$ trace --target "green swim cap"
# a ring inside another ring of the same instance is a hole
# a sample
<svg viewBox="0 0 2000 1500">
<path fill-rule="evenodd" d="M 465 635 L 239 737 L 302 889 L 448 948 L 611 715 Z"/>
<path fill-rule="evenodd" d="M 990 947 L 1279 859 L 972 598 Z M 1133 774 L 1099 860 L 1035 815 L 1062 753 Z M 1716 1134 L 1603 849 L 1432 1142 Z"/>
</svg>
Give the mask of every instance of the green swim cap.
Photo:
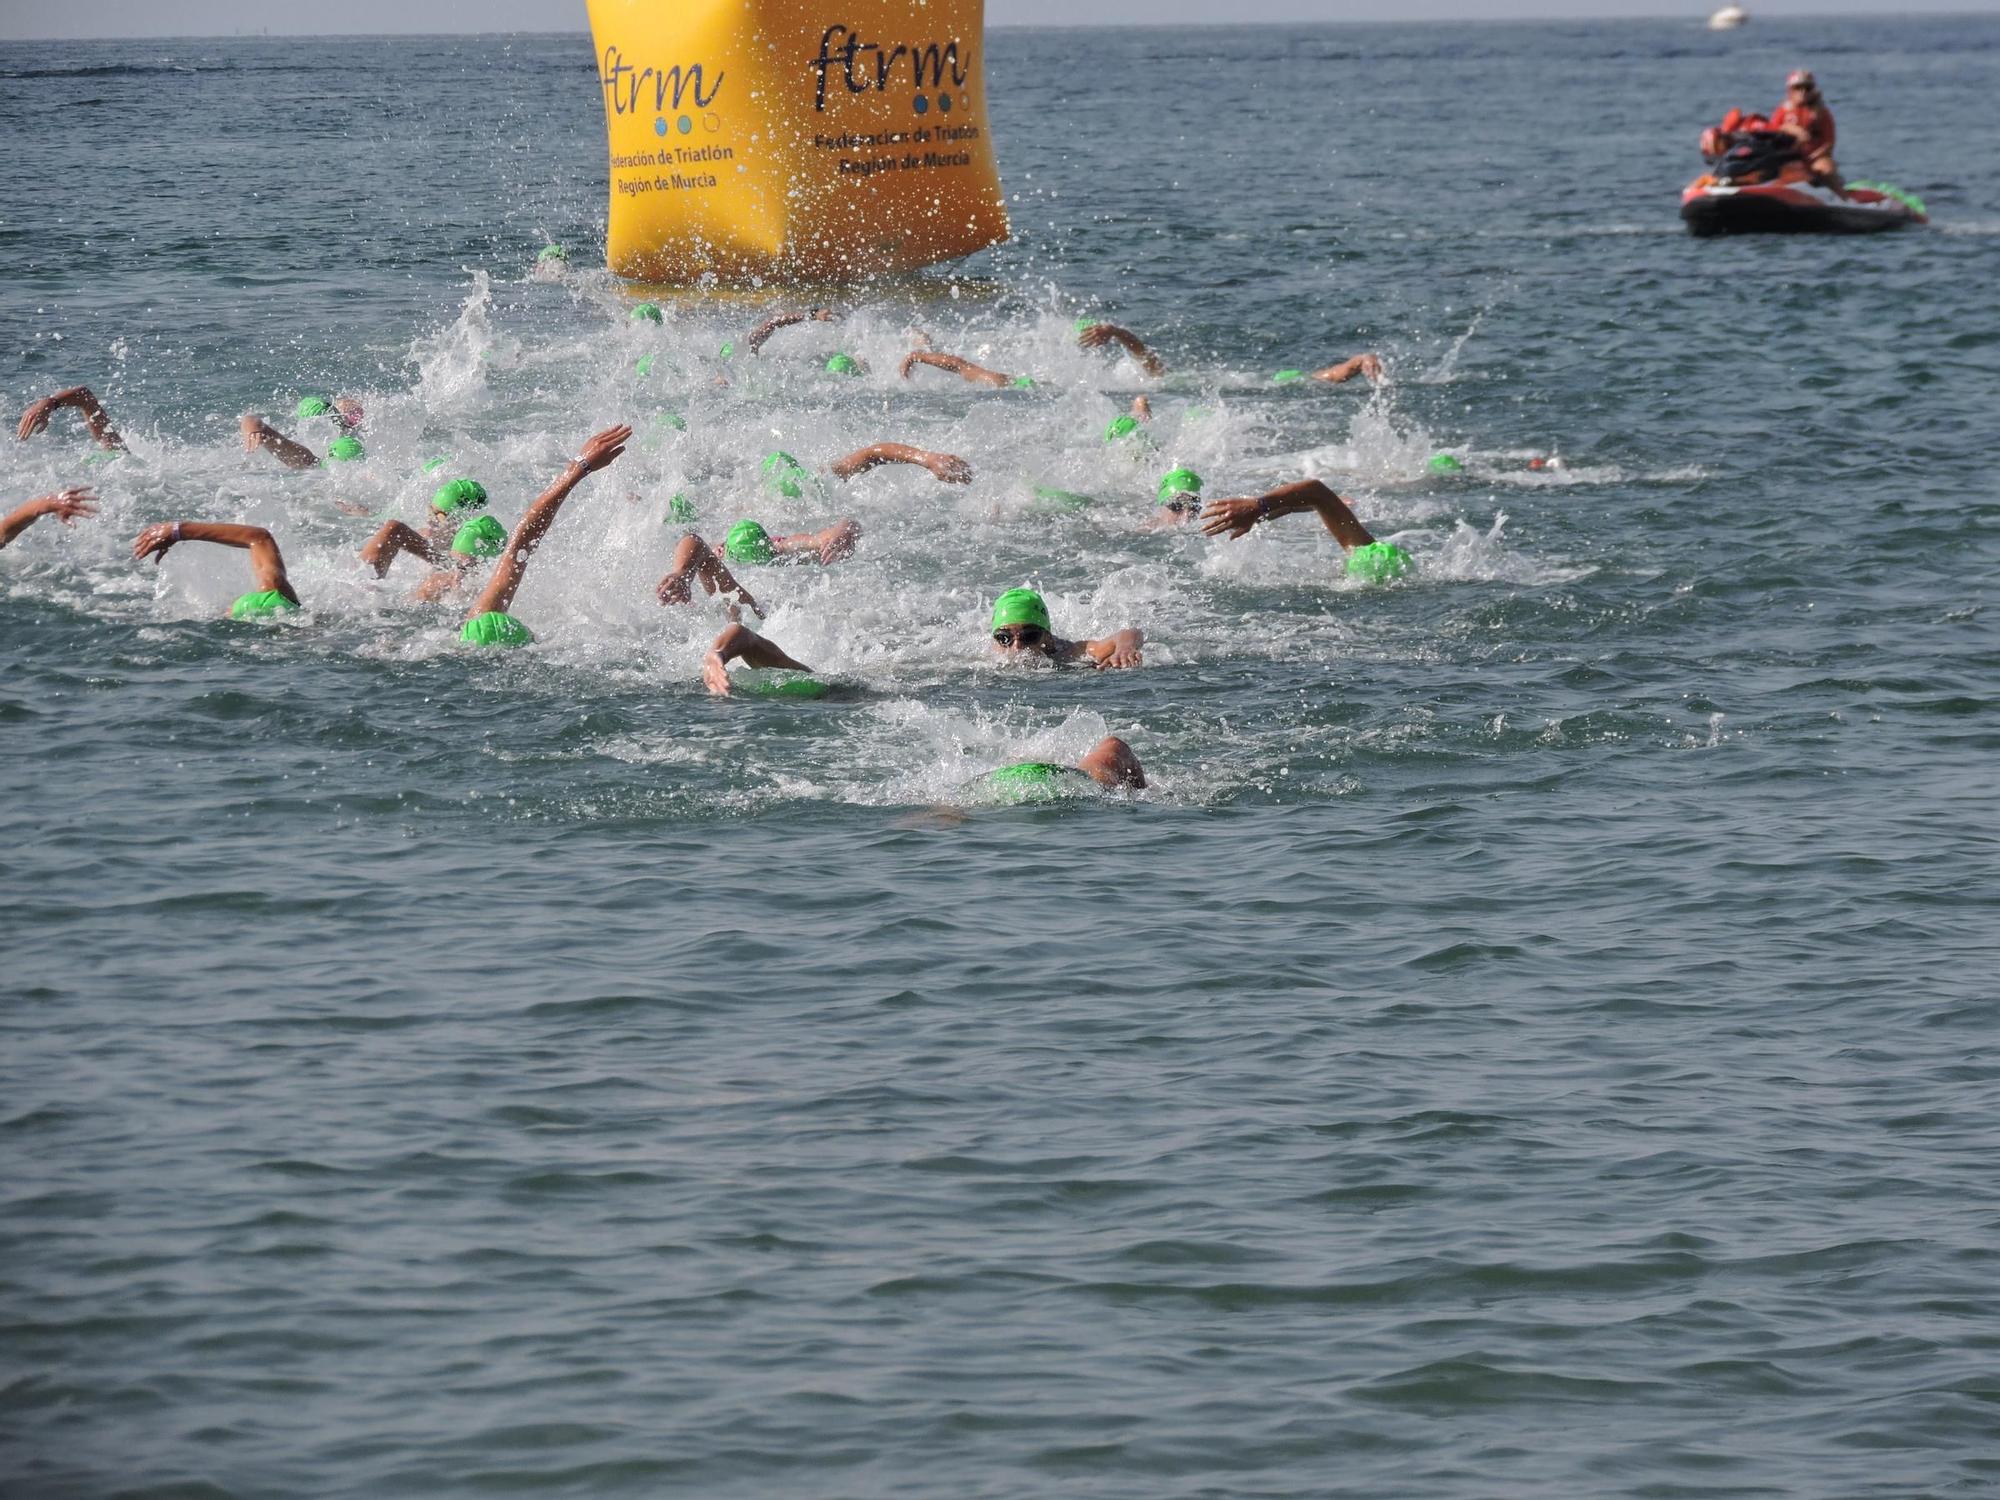
<svg viewBox="0 0 2000 1500">
<path fill-rule="evenodd" d="M 1200 495 L 1204 482 L 1199 474 L 1185 467 L 1177 467 L 1163 475 L 1157 484 L 1158 503 L 1167 504 L 1183 495 Z"/>
<path fill-rule="evenodd" d="M 782 451 L 776 451 L 767 456 L 762 463 L 761 468 L 766 488 L 790 498 L 798 498 L 812 482 L 812 476 L 794 456 Z"/>
<path fill-rule="evenodd" d="M 734 524 L 727 534 L 724 545 L 724 555 L 730 561 L 748 564 L 763 564 L 771 562 L 776 555 L 767 530 L 754 520 L 744 519 Z"/>
<path fill-rule="evenodd" d="M 658 324 L 663 322 L 664 315 L 658 305 L 649 301 L 640 303 L 633 308 L 630 315 L 633 320 L 642 320 Z"/>
<path fill-rule="evenodd" d="M 552 243 L 543 247 L 536 258 L 541 262 L 547 262 L 552 261 L 567 262 L 567 252 L 561 245 Z"/>
<path fill-rule="evenodd" d="M 1033 378 L 1027 375 L 1020 375 L 1014 377 L 1009 383 L 1011 388 L 1022 389 L 1034 389 L 1036 384 Z"/>
<path fill-rule="evenodd" d="M 1123 414 L 1113 419 L 1105 429 L 1104 440 L 1108 443 L 1134 436 L 1140 432 L 1141 424 L 1137 418 L 1129 414 Z"/>
<path fill-rule="evenodd" d="M 449 455 L 440 455 L 426 462 L 422 467 L 422 472 L 429 474 L 446 465 L 449 461 Z"/>
<path fill-rule="evenodd" d="M 481 646 L 520 647 L 531 643 L 534 638 L 528 627 L 516 617 L 501 611 L 489 611 L 473 617 L 465 622 L 461 630 L 460 641 Z"/>
<path fill-rule="evenodd" d="M 306 395 L 298 401 L 295 411 L 297 417 L 302 419 L 339 414 L 330 399 L 321 395 Z"/>
<path fill-rule="evenodd" d="M 326 458 L 331 461 L 346 461 L 362 459 L 365 455 L 363 445 L 354 436 L 342 435 L 334 439 L 329 445 Z"/>
<path fill-rule="evenodd" d="M 1099 320 L 1086 316 L 1079 316 L 1073 323 L 1073 331 L 1079 335 L 1096 326 Z"/>
<path fill-rule="evenodd" d="M 677 493 L 670 499 L 667 510 L 667 519 L 671 521 L 692 523 L 698 520 L 698 513 L 694 505 L 686 499 L 684 495 Z"/>
<path fill-rule="evenodd" d="M 1440 474 L 1454 474 L 1463 472 L 1463 463 L 1450 453 L 1440 452 L 1429 459 L 1427 467 L 1430 472 Z"/>
<path fill-rule="evenodd" d="M 1407 552 L 1394 544 L 1377 541 L 1358 547 L 1348 554 L 1346 569 L 1349 576 L 1371 583 L 1385 583 L 1414 572 L 1414 562 Z"/>
<path fill-rule="evenodd" d="M 497 557 L 505 548 L 507 537 L 506 529 L 491 514 L 481 514 L 473 517 L 461 526 L 454 535 L 450 548 L 452 552 L 483 558 Z"/>
<path fill-rule="evenodd" d="M 825 368 L 828 372 L 846 375 L 857 375 L 862 373 L 861 365 L 849 355 L 843 352 L 837 352 L 827 360 Z"/>
<path fill-rule="evenodd" d="M 660 413 L 655 420 L 655 425 L 670 427 L 676 431 L 685 432 L 688 424 L 680 414 L 670 411 Z"/>
<path fill-rule="evenodd" d="M 1089 779 L 1086 774 L 1074 768 L 1046 762 L 1016 763 L 998 768 L 984 778 L 986 788 L 996 801 L 1014 805 L 1061 800 L 1080 794 Z"/>
<path fill-rule="evenodd" d="M 1045 631 L 1052 631 L 1050 618 L 1045 602 L 1038 593 L 1030 589 L 1017 587 L 1003 592 L 994 603 L 990 628 L 996 630 L 1009 626 L 1025 624 L 1038 626 Z"/>
<path fill-rule="evenodd" d="M 650 374 L 656 357 L 653 353 L 647 353 L 639 358 L 636 363 L 635 368 L 637 375 L 643 378 Z"/>
<path fill-rule="evenodd" d="M 458 478 L 441 485 L 433 494 L 431 505 L 434 510 L 447 513 L 461 509 L 481 509 L 487 504 L 488 496 L 482 484 L 471 478 Z"/>
<path fill-rule="evenodd" d="M 808 674 L 792 670 L 754 669 L 736 675 L 732 680 L 732 690 L 754 696 L 778 698 L 822 698 L 831 690 L 829 684 Z"/>
<path fill-rule="evenodd" d="M 1302 370 L 1289 368 L 1277 371 L 1273 377 L 1274 383 L 1282 385 L 1303 381 L 1306 377 Z"/>
<path fill-rule="evenodd" d="M 721 358 L 726 359 L 733 357 L 734 351 L 733 341 L 726 341 L 719 346 L 719 354 Z"/>
<path fill-rule="evenodd" d="M 228 618 L 243 620 L 264 618 L 298 609 L 299 605 L 274 588 L 244 594 L 232 603 Z"/>
</svg>

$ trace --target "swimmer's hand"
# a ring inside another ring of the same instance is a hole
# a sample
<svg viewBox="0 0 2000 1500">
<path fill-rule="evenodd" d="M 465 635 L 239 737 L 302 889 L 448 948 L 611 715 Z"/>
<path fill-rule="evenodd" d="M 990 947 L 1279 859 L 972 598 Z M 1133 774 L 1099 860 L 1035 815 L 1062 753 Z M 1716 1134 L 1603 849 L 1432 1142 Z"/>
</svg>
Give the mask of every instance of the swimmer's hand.
<svg viewBox="0 0 2000 1500">
<path fill-rule="evenodd" d="M 157 564 L 181 538 L 179 523 L 158 523 L 144 529 L 135 540 L 133 547 L 133 555 L 136 561 L 151 556 Z"/>
<path fill-rule="evenodd" d="M 924 465 L 940 482 L 951 484 L 969 484 L 973 477 L 973 470 L 968 461 L 956 455 L 930 452 L 923 461 Z"/>
<path fill-rule="evenodd" d="M 703 680 L 708 692 L 716 696 L 729 696 L 731 691 L 728 669 L 719 651 L 712 649 L 705 655 L 703 663 Z"/>
<path fill-rule="evenodd" d="M 582 465 L 587 474 L 607 467 L 625 452 L 625 443 L 631 438 L 634 429 L 629 425 L 622 424 L 602 430 L 586 440 L 577 454 L 575 462 Z"/>
<path fill-rule="evenodd" d="M 1203 534 L 1238 539 L 1248 534 L 1269 513 L 1261 500 L 1254 498 L 1230 498 L 1210 500 L 1200 512 Z"/>
<path fill-rule="evenodd" d="M 91 517 L 96 515 L 96 495 L 91 487 L 72 487 L 31 501 L 36 516 L 53 515 L 67 526 L 79 517 Z"/>
<path fill-rule="evenodd" d="M 767 320 L 751 333 L 746 341 L 748 350 L 753 355 L 759 354 L 762 346 L 779 329 L 808 321 L 831 322 L 836 320 L 836 315 L 829 307 L 816 307 L 800 312 L 792 312 L 776 315 Z"/>
<path fill-rule="evenodd" d="M 1145 345 L 1137 336 L 1121 326 L 1106 322 L 1097 322 L 1082 330 L 1078 336 L 1078 345 L 1089 350 L 1115 343 L 1122 347 L 1147 374 L 1156 378 L 1167 374 L 1165 362 Z"/>
<path fill-rule="evenodd" d="M 1100 671 L 1135 668 L 1143 666 L 1143 638 L 1139 629 L 1127 628 L 1116 632 L 1112 636 L 1086 643 L 1085 649 Z"/>
<path fill-rule="evenodd" d="M 28 405 L 17 427 L 17 437 L 23 441 L 47 428 L 52 413 L 65 407 L 74 407 L 82 414 L 92 438 L 104 449 L 115 452 L 124 451 L 125 444 L 111 424 L 107 413 L 88 386 L 81 385 L 56 392 Z"/>
<path fill-rule="evenodd" d="M 1382 378 L 1382 367 L 1378 356 L 1372 353 L 1363 353 L 1310 373 L 1308 379 L 1326 383 L 1343 383 L 1357 376 L 1364 377 L 1372 382 Z"/>
<path fill-rule="evenodd" d="M 86 387 L 77 387 L 55 393 L 35 401 L 26 408 L 19 422 L 17 436 L 19 440 L 25 441 L 32 436 L 45 430 L 53 413 L 65 406 L 80 392 L 86 392 Z"/>
</svg>

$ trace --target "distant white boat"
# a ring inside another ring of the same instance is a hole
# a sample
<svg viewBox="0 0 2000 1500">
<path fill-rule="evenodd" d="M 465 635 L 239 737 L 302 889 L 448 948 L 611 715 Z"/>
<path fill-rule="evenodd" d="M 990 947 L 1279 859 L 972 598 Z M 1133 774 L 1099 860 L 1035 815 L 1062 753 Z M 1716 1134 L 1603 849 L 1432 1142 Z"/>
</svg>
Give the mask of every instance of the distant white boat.
<svg viewBox="0 0 2000 1500">
<path fill-rule="evenodd" d="M 1712 14 L 1708 21 L 1708 29 L 1718 31 L 1735 29 L 1741 27 L 1750 19 L 1749 14 L 1743 7 L 1731 4 L 1723 7 Z"/>
</svg>

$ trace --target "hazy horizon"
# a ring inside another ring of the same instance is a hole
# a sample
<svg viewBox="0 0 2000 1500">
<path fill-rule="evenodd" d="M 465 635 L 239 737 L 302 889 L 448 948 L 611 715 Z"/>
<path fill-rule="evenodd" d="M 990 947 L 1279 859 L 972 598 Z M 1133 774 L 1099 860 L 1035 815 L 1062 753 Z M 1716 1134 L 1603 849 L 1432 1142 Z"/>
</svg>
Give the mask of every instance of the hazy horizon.
<svg viewBox="0 0 2000 1500">
<path fill-rule="evenodd" d="M 0 11 L 0 41 L 180 38 L 264 34 L 286 36 L 584 32 L 588 20 L 581 0 L 493 0 L 481 7 L 479 24 L 463 24 L 464 7 L 439 0 L 351 0 L 336 9 L 275 9 L 265 0 L 189 0 L 176 7 L 176 22 L 162 27 L 155 0 L 102 0 L 90 30 L 83 34 L 72 15 Z M 1335 6 L 1316 0 L 1101 0 L 1086 21 L 1067 0 L 987 0 L 989 26 L 1256 25 L 1263 24 L 1575 20 L 1701 20 L 1721 1 L 1635 0 L 1529 0 L 1477 3 L 1473 0 L 1360 0 Z M 1801 19 L 1819 16 L 2000 13 L 2000 0 L 1929 0 L 1915 13 L 1872 0 L 1754 0 L 1748 7 L 1755 19 Z"/>
</svg>

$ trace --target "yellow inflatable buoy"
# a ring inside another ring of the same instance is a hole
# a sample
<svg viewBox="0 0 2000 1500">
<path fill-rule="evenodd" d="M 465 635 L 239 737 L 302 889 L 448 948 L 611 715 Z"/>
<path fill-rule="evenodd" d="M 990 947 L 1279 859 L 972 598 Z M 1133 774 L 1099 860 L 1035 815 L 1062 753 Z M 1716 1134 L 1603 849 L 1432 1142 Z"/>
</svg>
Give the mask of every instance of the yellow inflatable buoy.
<svg viewBox="0 0 2000 1500">
<path fill-rule="evenodd" d="M 588 0 L 611 153 L 608 264 L 620 276 L 653 282 L 794 280 L 845 281 L 932 264 L 1002 240 L 1008 231 L 987 120 L 982 78 L 983 0 L 842 0 Z"/>
</svg>

